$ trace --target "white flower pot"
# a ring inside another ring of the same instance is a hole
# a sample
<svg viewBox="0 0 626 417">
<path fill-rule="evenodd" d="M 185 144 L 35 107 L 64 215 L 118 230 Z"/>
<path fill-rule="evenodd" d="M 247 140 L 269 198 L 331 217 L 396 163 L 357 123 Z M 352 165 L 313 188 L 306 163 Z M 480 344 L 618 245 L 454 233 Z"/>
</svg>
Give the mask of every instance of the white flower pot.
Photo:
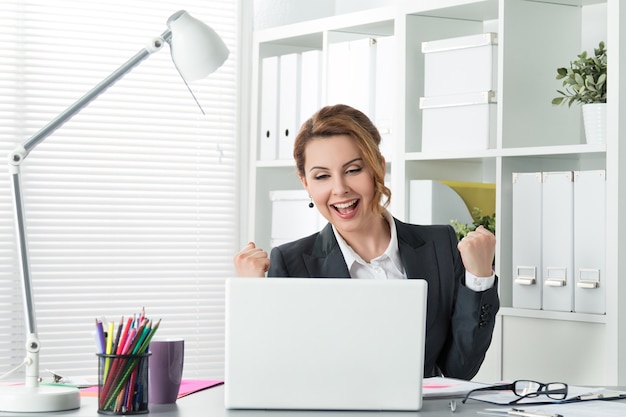
<svg viewBox="0 0 626 417">
<path fill-rule="evenodd" d="M 606 103 L 591 103 L 582 105 L 583 117 L 586 139 L 586 143 L 591 144 L 602 144 L 606 143 L 606 126 L 607 122 L 606 117 Z"/>
</svg>

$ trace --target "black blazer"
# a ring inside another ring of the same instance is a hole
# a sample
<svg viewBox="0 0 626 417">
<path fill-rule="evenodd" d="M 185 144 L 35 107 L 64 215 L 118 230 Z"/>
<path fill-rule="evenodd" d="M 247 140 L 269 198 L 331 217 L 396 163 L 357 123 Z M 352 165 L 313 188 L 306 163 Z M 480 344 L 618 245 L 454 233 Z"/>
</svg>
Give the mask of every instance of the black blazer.
<svg viewBox="0 0 626 417">
<path fill-rule="evenodd" d="M 490 343 L 495 323 L 495 315 L 499 308 L 499 300 L 496 283 L 491 289 L 481 292 L 475 292 L 465 286 L 465 270 L 457 246 L 458 242 L 452 226 L 423 226 L 408 224 L 395 219 L 400 256 L 408 278 L 420 278 L 428 281 L 426 339 L 424 376 L 441 375 L 469 380 L 478 372 Z M 269 277 L 350 278 L 349 272 L 331 225 L 329 223 L 323 230 L 310 236 L 273 248 L 270 255 Z"/>
</svg>

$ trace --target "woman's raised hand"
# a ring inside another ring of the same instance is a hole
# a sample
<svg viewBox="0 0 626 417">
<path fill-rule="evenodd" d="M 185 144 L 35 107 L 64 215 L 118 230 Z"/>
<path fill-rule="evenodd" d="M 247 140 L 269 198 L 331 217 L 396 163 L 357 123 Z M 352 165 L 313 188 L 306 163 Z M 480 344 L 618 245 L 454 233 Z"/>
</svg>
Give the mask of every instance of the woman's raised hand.
<svg viewBox="0 0 626 417">
<path fill-rule="evenodd" d="M 490 277 L 493 273 L 492 267 L 495 251 L 495 235 L 481 225 L 476 230 L 469 233 L 459 242 L 458 247 L 465 269 L 477 277 Z"/>
<path fill-rule="evenodd" d="M 239 277 L 264 277 L 270 266 L 270 261 L 267 252 L 264 250 L 255 246 L 254 242 L 249 242 L 243 249 L 234 256 L 234 261 L 236 272 Z"/>
</svg>

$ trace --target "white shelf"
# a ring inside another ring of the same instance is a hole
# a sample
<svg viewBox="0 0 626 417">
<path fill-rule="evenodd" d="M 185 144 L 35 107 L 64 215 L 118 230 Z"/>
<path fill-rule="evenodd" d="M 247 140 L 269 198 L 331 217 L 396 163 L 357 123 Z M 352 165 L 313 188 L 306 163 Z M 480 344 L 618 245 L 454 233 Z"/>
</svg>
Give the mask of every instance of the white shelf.
<svg viewBox="0 0 626 417">
<path fill-rule="evenodd" d="M 551 320 L 581 322 L 605 324 L 606 322 L 606 315 L 589 314 L 569 312 L 564 312 L 540 310 L 523 309 L 507 307 L 502 307 L 497 315 L 503 316 Z"/>
<path fill-rule="evenodd" d="M 581 144 L 579 145 L 553 146 L 535 147 L 481 150 L 467 151 L 457 150 L 423 153 L 425 152 L 409 152 L 405 154 L 405 161 L 443 160 L 464 159 L 481 159 L 501 157 L 536 157 L 596 155 L 602 156 L 606 151 L 606 144 Z"/>
<path fill-rule="evenodd" d="M 274 28 L 265 29 L 254 33 L 254 40 L 255 44 L 270 43 L 291 44 L 299 46 L 311 45 L 313 39 L 321 41 L 321 37 L 324 32 L 335 31 L 362 33 L 387 36 L 393 34 L 393 24 L 396 13 L 395 8 L 386 7 L 367 10 L 360 12 L 301 22 Z"/>
<path fill-rule="evenodd" d="M 417 2 L 404 2 L 402 12 L 408 15 L 424 15 L 449 19 L 457 19 L 481 21 L 496 19 L 498 18 L 498 0 L 426 0 Z"/>
<path fill-rule="evenodd" d="M 452 151 L 424 152 L 410 152 L 405 154 L 405 161 L 422 161 L 445 160 L 452 160 L 459 159 L 466 160 L 471 159 L 476 160 L 488 158 L 494 158 L 500 155 L 500 152 L 494 149 L 488 150 L 462 151 L 450 150 Z"/>
<path fill-rule="evenodd" d="M 399 0 L 390 6 L 268 29 L 255 33 L 253 41 L 254 59 L 296 51 L 321 50 L 326 62 L 330 44 L 346 39 L 394 35 L 396 50 L 401 51 L 394 63 L 396 99 L 393 104 L 393 147 L 387 155 L 389 183 L 392 190 L 391 211 L 398 219 L 407 220 L 409 210 L 408 182 L 419 179 L 496 183 L 496 216 L 498 220 L 497 271 L 500 281 L 502 327 L 494 335 L 493 349 L 488 354 L 485 367 L 491 372 L 484 379 L 525 377 L 511 374 L 509 363 L 529 359 L 528 369 L 532 376 L 533 364 L 524 347 L 512 342 L 510 336 L 534 320 L 543 320 L 542 330 L 555 346 L 564 341 L 577 344 L 583 350 L 601 345 L 602 353 L 590 359 L 605 379 L 578 380 L 568 365 L 553 371 L 573 378 L 569 383 L 626 384 L 626 345 L 626 329 L 626 307 L 620 307 L 620 300 L 626 297 L 626 287 L 619 279 L 626 271 L 620 260 L 626 258 L 626 240 L 620 215 L 626 211 L 626 193 L 618 183 L 626 180 L 621 168 L 626 162 L 619 148 L 621 114 L 619 76 L 626 66 L 619 64 L 619 43 L 626 35 L 621 35 L 619 22 L 626 20 L 626 5 L 617 0 L 553 0 L 546 2 L 523 0 Z M 512 308 L 511 173 L 541 170 L 579 170 L 604 168 L 607 172 L 607 231 L 606 315 L 598 315 Z M 421 152 L 421 113 L 418 100 L 424 93 L 422 42 L 494 31 L 498 32 L 497 139 L 495 148 L 486 150 Z M 582 44 L 597 43 L 598 30 L 607 28 L 606 37 L 612 81 L 609 85 L 609 137 L 606 145 L 585 145 L 579 108 L 551 106 L 551 100 L 561 86 L 555 77 L 557 67 L 565 65 L 580 52 Z M 274 189 L 297 189 L 301 187 L 292 161 L 256 161 L 260 98 L 257 94 L 259 62 L 255 62 L 252 77 L 251 153 L 249 239 L 268 247 L 270 203 L 267 192 Z M 568 332 L 592 332 L 595 340 L 574 339 Z M 598 13 L 598 7 L 608 10 Z"/>
<path fill-rule="evenodd" d="M 538 147 L 514 148 L 504 149 L 500 151 L 502 157 L 512 157 L 535 156 L 581 155 L 602 154 L 606 152 L 606 144 L 580 144 L 578 145 L 550 146 Z"/>
</svg>

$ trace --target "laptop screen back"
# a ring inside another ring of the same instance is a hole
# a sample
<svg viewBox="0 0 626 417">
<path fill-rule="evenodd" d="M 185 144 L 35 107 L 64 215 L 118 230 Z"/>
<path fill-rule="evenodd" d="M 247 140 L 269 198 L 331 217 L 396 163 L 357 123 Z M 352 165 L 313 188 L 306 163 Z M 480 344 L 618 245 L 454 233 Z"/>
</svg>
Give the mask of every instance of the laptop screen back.
<svg viewBox="0 0 626 417">
<path fill-rule="evenodd" d="M 376 410 L 420 410 L 422 401 L 421 396 L 424 354 L 427 285 L 425 280 L 396 280 L 386 281 L 349 279 L 269 278 L 231 278 L 226 282 L 226 331 L 225 404 L 227 408 L 269 409 Z"/>
</svg>

